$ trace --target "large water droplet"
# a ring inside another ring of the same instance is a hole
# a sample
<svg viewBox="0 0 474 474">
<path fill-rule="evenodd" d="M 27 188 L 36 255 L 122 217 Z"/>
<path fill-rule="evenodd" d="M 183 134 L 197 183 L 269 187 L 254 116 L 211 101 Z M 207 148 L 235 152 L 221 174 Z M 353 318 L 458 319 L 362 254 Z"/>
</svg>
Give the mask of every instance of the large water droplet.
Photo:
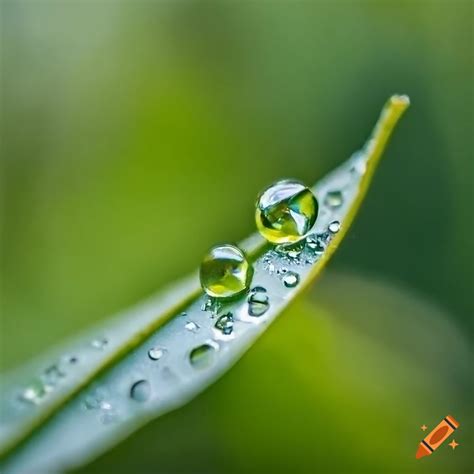
<svg viewBox="0 0 474 474">
<path fill-rule="evenodd" d="M 325 205 L 326 205 L 332 208 L 337 208 L 341 206 L 343 202 L 343 196 L 341 191 L 337 190 L 333 191 L 329 191 L 326 195 L 324 201 Z"/>
<path fill-rule="evenodd" d="M 137 401 L 142 402 L 146 401 L 150 398 L 151 394 L 151 387 L 150 383 L 146 380 L 139 380 L 133 384 L 130 390 L 130 394 L 131 398 Z"/>
<path fill-rule="evenodd" d="M 295 243 L 301 240 L 312 228 L 316 220 L 318 213 L 318 204 L 316 198 L 310 189 L 300 182 L 292 180 L 283 180 L 272 185 L 263 191 L 258 198 L 256 206 L 256 223 L 259 231 L 265 239 L 275 244 Z"/>
<path fill-rule="evenodd" d="M 150 359 L 155 361 L 159 360 L 165 355 L 166 351 L 166 349 L 158 347 L 154 347 L 150 349 L 149 348 L 148 355 Z"/>
<path fill-rule="evenodd" d="M 216 343 L 212 342 L 208 342 L 193 349 L 190 354 L 189 359 L 192 366 L 196 368 L 204 368 L 209 367 L 212 363 L 216 351 L 218 347 Z"/>
<path fill-rule="evenodd" d="M 200 280 L 202 288 L 210 297 L 217 298 L 231 298 L 247 290 L 249 286 L 253 273 L 253 269 L 243 252 L 234 245 L 227 244 L 214 247 L 209 252 L 203 259 L 200 269 Z"/>
<path fill-rule="evenodd" d="M 269 300 L 268 295 L 264 292 L 256 291 L 258 292 L 253 292 L 249 295 L 248 302 L 249 305 L 248 312 L 250 316 L 258 317 L 263 315 L 269 308 Z"/>
<path fill-rule="evenodd" d="M 222 332 L 225 335 L 229 335 L 232 333 L 234 324 L 234 319 L 232 313 L 228 313 L 219 317 L 217 321 L 216 320 L 215 328 Z"/>
<path fill-rule="evenodd" d="M 289 288 L 292 288 L 298 285 L 299 281 L 299 276 L 297 273 L 293 272 L 289 272 L 284 276 L 283 281 L 284 285 Z"/>
</svg>

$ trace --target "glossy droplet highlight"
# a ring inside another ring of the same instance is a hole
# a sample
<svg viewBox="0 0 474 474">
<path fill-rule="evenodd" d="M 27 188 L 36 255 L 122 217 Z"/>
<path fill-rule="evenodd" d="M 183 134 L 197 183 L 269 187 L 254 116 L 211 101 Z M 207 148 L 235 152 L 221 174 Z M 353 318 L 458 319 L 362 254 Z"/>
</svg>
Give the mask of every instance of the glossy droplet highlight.
<svg viewBox="0 0 474 474">
<path fill-rule="evenodd" d="M 298 285 L 299 281 L 299 276 L 297 273 L 293 272 L 289 272 L 284 276 L 283 281 L 284 285 L 289 288 L 292 288 Z"/>
<path fill-rule="evenodd" d="M 193 349 L 189 355 L 189 359 L 192 366 L 199 369 L 209 367 L 212 363 L 216 352 L 218 347 L 215 343 L 208 342 Z"/>
<path fill-rule="evenodd" d="M 37 380 L 24 389 L 20 396 L 22 400 L 32 404 L 37 404 L 41 403 L 48 392 L 47 388 L 41 381 Z"/>
<path fill-rule="evenodd" d="M 225 335 L 229 335 L 233 332 L 234 320 L 232 313 L 228 313 L 219 317 L 215 325 L 216 330 L 217 329 Z"/>
<path fill-rule="evenodd" d="M 343 196 L 341 191 L 336 190 L 334 191 L 329 191 L 326 195 L 324 199 L 324 203 L 329 207 L 333 208 L 337 208 L 341 206 L 343 202 Z"/>
<path fill-rule="evenodd" d="M 247 290 L 250 284 L 253 273 L 252 267 L 247 260 L 243 252 L 238 248 L 229 244 L 213 247 L 204 258 L 200 268 L 200 279 L 202 288 L 210 297 L 217 298 L 231 298 Z"/>
<path fill-rule="evenodd" d="M 165 354 L 166 353 L 166 349 L 158 347 L 155 347 L 148 350 L 148 356 L 151 360 L 156 361 L 160 360 Z"/>
<path fill-rule="evenodd" d="M 316 221 L 318 213 L 318 204 L 316 198 L 310 189 L 300 182 L 291 180 L 284 180 L 272 185 L 261 193 L 256 204 L 256 223 L 259 231 L 265 239 L 274 244 L 291 244 L 302 240 L 311 229 Z"/>
<path fill-rule="evenodd" d="M 108 342 L 108 339 L 104 337 L 102 337 L 100 338 L 94 339 L 91 343 L 92 347 L 96 348 L 97 349 L 103 349 L 107 346 Z"/>
<path fill-rule="evenodd" d="M 130 390 L 130 394 L 131 398 L 139 402 L 143 402 L 148 400 L 151 395 L 151 387 L 150 383 L 146 380 L 139 380 L 133 384 Z"/>
</svg>

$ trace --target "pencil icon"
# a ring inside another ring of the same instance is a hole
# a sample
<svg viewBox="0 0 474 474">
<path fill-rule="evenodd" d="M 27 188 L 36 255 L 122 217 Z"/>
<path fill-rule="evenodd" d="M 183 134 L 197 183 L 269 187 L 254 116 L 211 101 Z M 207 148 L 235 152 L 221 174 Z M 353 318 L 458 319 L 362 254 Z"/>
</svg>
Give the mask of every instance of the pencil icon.
<svg viewBox="0 0 474 474">
<path fill-rule="evenodd" d="M 459 424 L 452 416 L 448 415 L 422 440 L 418 447 L 416 454 L 416 459 L 432 454 L 459 426 Z"/>
</svg>

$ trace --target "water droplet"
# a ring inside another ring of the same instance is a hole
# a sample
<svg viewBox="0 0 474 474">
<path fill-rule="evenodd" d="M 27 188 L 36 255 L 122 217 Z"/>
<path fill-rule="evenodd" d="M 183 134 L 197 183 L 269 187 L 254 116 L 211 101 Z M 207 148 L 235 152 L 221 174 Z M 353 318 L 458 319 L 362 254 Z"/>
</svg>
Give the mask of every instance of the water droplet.
<svg viewBox="0 0 474 474">
<path fill-rule="evenodd" d="M 255 292 L 250 295 L 248 299 L 249 308 L 248 312 L 250 316 L 258 317 L 263 315 L 269 308 L 269 299 L 267 294 L 263 292 Z"/>
<path fill-rule="evenodd" d="M 23 391 L 20 396 L 21 400 L 34 404 L 40 404 L 50 389 L 39 380 L 36 380 L 26 388 Z"/>
<path fill-rule="evenodd" d="M 260 292 L 266 293 L 268 291 L 265 288 L 260 286 L 257 286 L 251 289 L 251 293 L 255 293 Z"/>
<path fill-rule="evenodd" d="M 185 317 L 187 316 L 187 313 L 185 312 L 181 312 L 180 316 Z"/>
<path fill-rule="evenodd" d="M 324 234 L 315 235 L 313 234 L 307 238 L 307 245 L 310 249 L 316 253 L 323 253 L 326 247 L 326 242 L 328 237 Z"/>
<path fill-rule="evenodd" d="M 222 332 L 225 335 L 229 335 L 232 333 L 234 324 L 234 319 L 232 313 L 228 313 L 219 317 L 217 321 L 216 320 L 215 328 Z"/>
<path fill-rule="evenodd" d="M 189 359 L 192 366 L 199 369 L 209 367 L 214 359 L 215 353 L 218 347 L 216 343 L 209 341 L 209 342 L 199 346 L 193 349 L 190 354 Z"/>
<path fill-rule="evenodd" d="M 68 358 L 68 362 L 71 364 L 75 364 L 78 363 L 78 358 L 75 356 L 71 356 Z"/>
<path fill-rule="evenodd" d="M 331 233 L 335 233 L 339 232 L 340 228 L 340 222 L 338 221 L 334 221 L 329 224 L 328 229 Z"/>
<path fill-rule="evenodd" d="M 329 191 L 326 195 L 324 201 L 325 205 L 326 205 L 332 208 L 337 208 L 341 206 L 343 202 L 343 196 L 341 191 L 336 190 L 334 191 Z"/>
<path fill-rule="evenodd" d="M 271 275 L 272 274 L 275 272 L 275 268 L 274 264 L 269 264 L 268 267 L 268 271 Z"/>
<path fill-rule="evenodd" d="M 150 349 L 149 348 L 148 355 L 150 359 L 155 361 L 159 360 L 165 355 L 166 351 L 166 349 L 158 347 L 154 347 Z"/>
<path fill-rule="evenodd" d="M 200 328 L 199 325 L 192 321 L 188 321 L 185 325 L 184 327 L 189 331 L 193 332 L 197 332 L 199 329 Z"/>
<path fill-rule="evenodd" d="M 299 276 L 297 273 L 293 272 L 288 272 L 283 279 L 283 282 L 286 287 L 291 288 L 292 288 L 298 285 L 299 281 Z"/>
<path fill-rule="evenodd" d="M 283 180 L 272 185 L 263 191 L 258 198 L 256 206 L 256 223 L 259 231 L 265 239 L 274 244 L 294 243 L 303 239 L 313 226 L 318 214 L 318 204 L 316 198 L 310 189 L 300 182 L 292 180 Z"/>
<path fill-rule="evenodd" d="M 130 394 L 131 398 L 137 401 L 142 402 L 146 401 L 150 398 L 151 394 L 151 387 L 150 383 L 146 380 L 139 380 L 133 384 L 130 390 Z"/>
<path fill-rule="evenodd" d="M 102 337 L 100 338 L 94 339 L 91 343 L 92 347 L 96 348 L 97 349 L 104 349 L 105 347 L 108 343 L 108 339 L 104 337 Z"/>
<path fill-rule="evenodd" d="M 112 410 L 112 406 L 109 402 L 105 401 L 101 401 L 99 405 L 101 410 L 107 411 Z"/>
<path fill-rule="evenodd" d="M 52 365 L 45 370 L 43 375 L 43 379 L 46 384 L 52 386 L 54 386 L 60 382 L 60 379 L 64 378 L 67 374 L 61 370 L 57 365 Z"/>
<path fill-rule="evenodd" d="M 242 251 L 234 245 L 227 244 L 214 247 L 209 252 L 203 259 L 200 269 L 200 280 L 202 288 L 210 297 L 217 298 L 231 298 L 247 290 L 250 284 L 253 273 L 253 269 Z"/>
</svg>

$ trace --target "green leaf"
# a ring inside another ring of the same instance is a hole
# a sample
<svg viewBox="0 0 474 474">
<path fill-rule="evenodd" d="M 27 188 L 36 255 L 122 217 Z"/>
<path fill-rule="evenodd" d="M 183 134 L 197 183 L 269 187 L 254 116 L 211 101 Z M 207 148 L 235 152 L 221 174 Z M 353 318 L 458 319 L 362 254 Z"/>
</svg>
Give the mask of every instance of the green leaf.
<svg viewBox="0 0 474 474">
<path fill-rule="evenodd" d="M 398 120 L 409 104 L 407 96 L 394 96 L 389 99 L 371 136 L 364 148 L 320 181 L 312 188 L 320 204 L 319 218 L 303 246 L 292 252 L 270 246 L 256 233 L 240 244 L 255 267 L 251 288 L 265 288 L 265 293 L 251 290 L 250 295 L 221 305 L 208 304 L 208 298 L 202 293 L 196 274 L 161 292 L 144 303 L 121 314 L 24 367 L 4 377 L 0 406 L 1 418 L 0 443 L 4 467 L 8 472 L 61 471 L 84 464 L 151 419 L 185 404 L 229 369 L 300 292 L 311 283 L 321 271 L 347 231 L 367 190 L 379 159 Z M 228 335 L 216 327 L 219 317 L 231 313 L 232 332 Z"/>
</svg>

